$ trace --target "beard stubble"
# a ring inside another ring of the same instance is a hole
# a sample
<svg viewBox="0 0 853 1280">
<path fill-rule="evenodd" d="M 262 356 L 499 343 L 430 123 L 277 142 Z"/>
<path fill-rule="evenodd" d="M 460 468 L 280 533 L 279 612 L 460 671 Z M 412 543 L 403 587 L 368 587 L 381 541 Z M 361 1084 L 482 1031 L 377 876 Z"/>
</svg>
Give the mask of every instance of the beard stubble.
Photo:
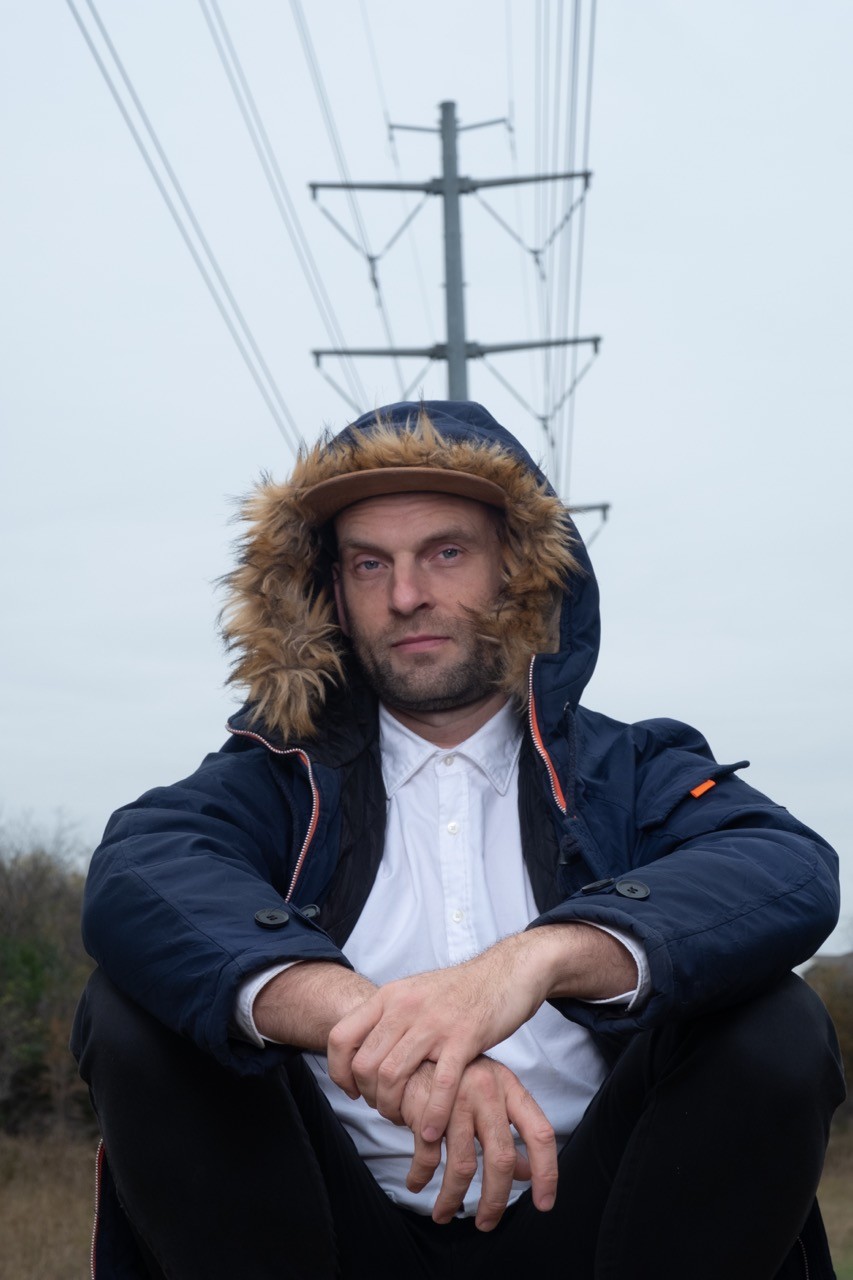
<svg viewBox="0 0 853 1280">
<path fill-rule="evenodd" d="M 415 630 L 380 637 L 374 644 L 357 628 L 351 628 L 350 638 L 354 652 L 368 682 L 381 702 L 392 709 L 417 713 L 440 711 L 474 704 L 494 692 L 503 673 L 499 646 L 478 635 L 476 631 L 476 620 L 442 619 L 433 615 L 430 620 L 431 628 L 455 641 L 461 650 L 457 661 L 448 665 L 429 652 L 408 657 L 406 670 L 395 669 L 392 662 L 391 646 Z"/>
</svg>

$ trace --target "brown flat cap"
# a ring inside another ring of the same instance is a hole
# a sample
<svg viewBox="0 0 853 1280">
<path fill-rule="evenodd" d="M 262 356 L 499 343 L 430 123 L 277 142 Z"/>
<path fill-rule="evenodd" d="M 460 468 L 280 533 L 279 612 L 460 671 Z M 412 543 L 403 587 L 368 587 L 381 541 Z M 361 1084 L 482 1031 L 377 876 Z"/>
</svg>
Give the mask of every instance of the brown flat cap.
<svg viewBox="0 0 853 1280">
<path fill-rule="evenodd" d="M 302 505 L 321 523 L 328 521 L 345 508 L 360 501 L 373 497 L 416 492 L 435 492 L 472 499 L 503 510 L 507 507 L 507 495 L 500 486 L 489 480 L 464 472 L 442 468 L 407 466 L 362 470 L 330 478 L 307 489 L 301 497 Z"/>
</svg>

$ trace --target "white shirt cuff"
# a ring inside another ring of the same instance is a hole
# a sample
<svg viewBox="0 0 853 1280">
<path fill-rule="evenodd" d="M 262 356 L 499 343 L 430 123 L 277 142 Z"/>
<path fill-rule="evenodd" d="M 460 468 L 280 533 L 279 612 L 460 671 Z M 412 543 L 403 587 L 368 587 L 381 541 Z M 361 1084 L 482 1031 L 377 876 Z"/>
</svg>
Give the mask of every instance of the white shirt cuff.
<svg viewBox="0 0 853 1280">
<path fill-rule="evenodd" d="M 278 964 L 257 972 L 245 979 L 238 988 L 232 1019 L 232 1030 L 236 1036 L 262 1048 L 268 1043 L 278 1043 L 270 1038 L 262 1036 L 256 1026 L 253 1014 L 253 1007 L 255 1000 L 265 986 L 274 978 L 301 961 L 294 961 Z"/>
<path fill-rule="evenodd" d="M 633 990 L 612 997 L 585 1001 L 585 1003 L 600 1005 L 625 1004 L 627 1011 L 638 1011 L 650 995 L 651 984 L 648 961 L 645 948 L 634 935 L 626 931 L 589 921 L 581 922 L 597 928 L 613 937 L 629 951 L 637 967 L 637 983 Z"/>
</svg>

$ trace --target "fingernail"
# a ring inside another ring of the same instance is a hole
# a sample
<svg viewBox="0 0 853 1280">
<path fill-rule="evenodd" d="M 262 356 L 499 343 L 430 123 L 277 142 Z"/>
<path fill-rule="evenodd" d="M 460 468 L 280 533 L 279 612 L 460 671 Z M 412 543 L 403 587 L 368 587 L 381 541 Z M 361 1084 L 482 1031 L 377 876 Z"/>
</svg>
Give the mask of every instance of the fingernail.
<svg viewBox="0 0 853 1280">
<path fill-rule="evenodd" d="M 422 1131 L 422 1137 L 425 1142 L 434 1142 L 438 1140 L 440 1136 L 439 1131 L 434 1127 L 431 1126 L 426 1128 Z"/>
<path fill-rule="evenodd" d="M 555 1195 L 551 1194 L 546 1194 L 540 1198 L 538 1206 L 539 1210 L 545 1212 L 550 1210 L 553 1208 L 555 1201 Z"/>
</svg>

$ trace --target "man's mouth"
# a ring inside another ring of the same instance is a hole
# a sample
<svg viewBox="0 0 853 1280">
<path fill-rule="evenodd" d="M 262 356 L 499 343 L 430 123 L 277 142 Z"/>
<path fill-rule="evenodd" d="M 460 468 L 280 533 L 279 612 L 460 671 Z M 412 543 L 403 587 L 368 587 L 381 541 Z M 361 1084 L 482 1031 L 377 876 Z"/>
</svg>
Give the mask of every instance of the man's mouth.
<svg viewBox="0 0 853 1280">
<path fill-rule="evenodd" d="M 405 636 L 391 645 L 392 649 L 404 653 L 412 653 L 425 652 L 440 647 L 448 641 L 449 637 L 443 635 L 425 634 Z"/>
</svg>

